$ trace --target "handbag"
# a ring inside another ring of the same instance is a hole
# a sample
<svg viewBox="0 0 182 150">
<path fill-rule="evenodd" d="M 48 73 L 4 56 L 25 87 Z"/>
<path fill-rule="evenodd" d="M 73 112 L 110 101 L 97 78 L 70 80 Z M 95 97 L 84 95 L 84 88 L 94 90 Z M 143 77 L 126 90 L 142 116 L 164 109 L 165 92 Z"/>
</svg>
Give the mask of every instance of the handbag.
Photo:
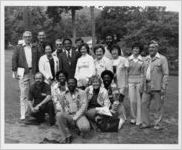
<svg viewBox="0 0 182 150">
<path fill-rule="evenodd" d="M 116 132 L 118 131 L 119 119 L 112 116 L 103 115 L 99 114 L 100 115 L 96 115 L 95 120 L 98 127 L 102 132 Z"/>
</svg>

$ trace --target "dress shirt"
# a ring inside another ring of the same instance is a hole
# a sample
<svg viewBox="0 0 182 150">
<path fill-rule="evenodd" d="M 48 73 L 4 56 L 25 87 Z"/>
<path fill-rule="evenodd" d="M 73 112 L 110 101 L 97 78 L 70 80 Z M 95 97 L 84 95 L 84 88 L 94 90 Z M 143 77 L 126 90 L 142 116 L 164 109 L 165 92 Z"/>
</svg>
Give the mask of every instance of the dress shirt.
<svg viewBox="0 0 182 150">
<path fill-rule="evenodd" d="M 66 90 L 63 94 L 61 102 L 62 110 L 70 115 L 71 115 L 76 118 L 77 118 L 77 119 L 81 117 L 86 110 L 88 102 L 87 104 L 87 101 L 85 91 L 83 91 L 79 89 L 76 88 L 73 94 L 71 94 L 69 90 Z"/>
<path fill-rule="evenodd" d="M 158 58 L 160 59 L 160 57 L 159 53 L 156 53 L 156 54 L 152 59 L 150 55 L 149 57 L 150 61 L 149 59 L 149 63 L 146 73 L 146 79 L 150 81 L 151 79 L 151 64 L 153 59 Z"/>
<path fill-rule="evenodd" d="M 25 58 L 26 56 L 27 63 L 29 68 L 32 68 L 32 54 L 31 45 L 25 45 L 24 43 L 23 47 L 24 45 Z"/>
</svg>

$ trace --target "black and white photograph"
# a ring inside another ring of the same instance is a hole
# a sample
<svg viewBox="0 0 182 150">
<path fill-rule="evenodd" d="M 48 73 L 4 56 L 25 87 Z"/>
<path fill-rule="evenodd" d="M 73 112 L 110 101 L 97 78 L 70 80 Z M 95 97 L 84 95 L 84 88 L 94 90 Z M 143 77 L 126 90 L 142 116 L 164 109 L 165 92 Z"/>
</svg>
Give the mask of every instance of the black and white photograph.
<svg viewBox="0 0 182 150">
<path fill-rule="evenodd" d="M 181 0 L 178 1 L 1 1 L 1 49 L 0 53 L 1 75 L 1 144 L 0 148 L 5 149 L 124 149 L 181 149 L 181 39 Z"/>
</svg>

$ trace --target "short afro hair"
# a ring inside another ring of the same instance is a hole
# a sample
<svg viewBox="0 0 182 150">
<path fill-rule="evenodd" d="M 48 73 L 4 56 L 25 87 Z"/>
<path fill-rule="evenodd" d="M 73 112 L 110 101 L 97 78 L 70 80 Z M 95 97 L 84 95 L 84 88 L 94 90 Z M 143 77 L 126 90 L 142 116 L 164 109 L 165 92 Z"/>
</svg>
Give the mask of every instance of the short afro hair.
<svg viewBox="0 0 182 150">
<path fill-rule="evenodd" d="M 114 75 L 112 72 L 113 71 L 108 70 L 104 70 L 101 74 L 102 81 L 105 75 L 109 75 L 113 81 Z"/>
<path fill-rule="evenodd" d="M 72 44 L 72 40 L 69 38 L 65 38 L 63 41 L 63 46 L 65 42 L 66 41 L 70 41 L 71 45 Z"/>
</svg>

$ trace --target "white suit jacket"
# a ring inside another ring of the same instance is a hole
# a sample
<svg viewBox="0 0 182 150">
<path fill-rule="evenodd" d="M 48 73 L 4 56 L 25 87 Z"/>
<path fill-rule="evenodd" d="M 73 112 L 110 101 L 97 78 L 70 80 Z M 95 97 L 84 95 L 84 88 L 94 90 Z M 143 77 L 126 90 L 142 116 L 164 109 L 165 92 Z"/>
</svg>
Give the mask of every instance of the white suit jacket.
<svg viewBox="0 0 182 150">
<path fill-rule="evenodd" d="M 44 75 L 45 79 L 45 81 L 50 78 L 53 79 L 52 72 L 51 74 L 51 69 L 49 61 L 46 55 L 44 55 L 40 57 L 39 64 L 39 71 Z M 54 64 L 54 68 L 55 74 L 58 72 L 59 68 L 59 61 L 57 57 L 55 56 L 53 56 Z"/>
</svg>

